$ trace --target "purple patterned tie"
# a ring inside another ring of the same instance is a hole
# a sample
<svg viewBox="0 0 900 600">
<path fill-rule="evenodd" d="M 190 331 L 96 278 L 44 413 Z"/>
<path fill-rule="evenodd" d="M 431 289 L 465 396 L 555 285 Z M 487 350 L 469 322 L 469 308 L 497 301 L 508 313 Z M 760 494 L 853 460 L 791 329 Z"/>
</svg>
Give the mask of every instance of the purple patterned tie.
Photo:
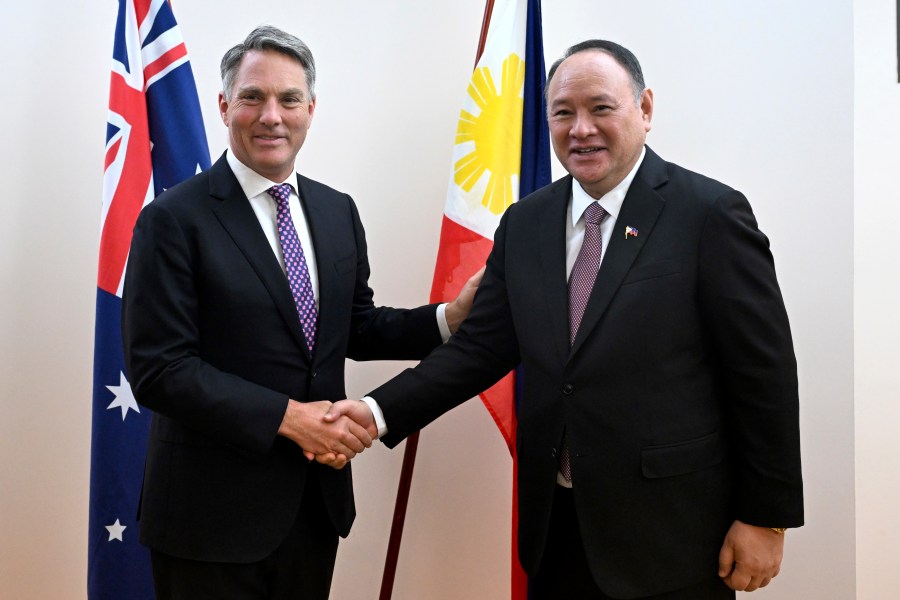
<svg viewBox="0 0 900 600">
<path fill-rule="evenodd" d="M 291 186 L 287 184 L 281 184 L 271 187 L 267 191 L 276 202 L 278 232 L 284 258 L 286 270 L 291 290 L 310 353 L 312 353 L 315 345 L 316 331 L 317 311 L 308 267 L 303 249 L 292 220 L 288 201 L 291 193 Z"/>
<path fill-rule="evenodd" d="M 585 233 L 581 249 L 572 270 L 569 286 L 570 344 L 574 343 L 575 338 L 589 299 L 598 272 L 602 250 L 602 238 L 599 225 L 608 213 L 596 202 L 592 202 L 586 209 L 584 213 L 585 223 Z M 572 476 L 568 445 L 564 437 L 559 462 L 560 470 L 567 482 L 571 482 Z"/>
</svg>

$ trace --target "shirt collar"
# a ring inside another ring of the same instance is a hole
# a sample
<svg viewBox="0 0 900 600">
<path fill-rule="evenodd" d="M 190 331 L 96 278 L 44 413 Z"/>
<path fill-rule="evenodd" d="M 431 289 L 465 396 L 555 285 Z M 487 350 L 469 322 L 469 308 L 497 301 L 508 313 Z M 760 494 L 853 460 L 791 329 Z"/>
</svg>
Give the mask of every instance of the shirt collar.
<svg viewBox="0 0 900 600">
<path fill-rule="evenodd" d="M 226 159 L 247 198 L 253 198 L 265 192 L 271 187 L 280 183 L 285 183 L 291 186 L 294 193 L 299 196 L 297 188 L 296 174 L 291 174 L 284 182 L 274 182 L 264 177 L 245 165 L 238 159 L 234 155 L 230 149 L 226 152 Z"/>
<path fill-rule="evenodd" d="M 595 199 L 586 192 L 579 182 L 573 179 L 572 192 L 572 207 L 571 216 L 573 228 L 581 218 L 587 207 L 596 200 L 614 222 L 617 218 L 624 199 L 637 172 L 646 154 L 646 147 L 643 147 L 638 160 L 625 178 L 615 187 L 599 199 Z"/>
</svg>

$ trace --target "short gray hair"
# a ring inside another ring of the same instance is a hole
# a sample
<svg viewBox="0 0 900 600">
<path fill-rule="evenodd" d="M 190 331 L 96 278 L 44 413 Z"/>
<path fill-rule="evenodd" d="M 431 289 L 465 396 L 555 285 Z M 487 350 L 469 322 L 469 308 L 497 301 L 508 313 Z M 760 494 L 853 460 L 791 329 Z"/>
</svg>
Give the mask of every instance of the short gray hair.
<svg viewBox="0 0 900 600">
<path fill-rule="evenodd" d="M 274 51 L 294 59 L 303 67 L 311 100 L 315 98 L 315 63 L 311 50 L 302 40 L 275 27 L 267 25 L 263 25 L 254 29 L 241 44 L 236 45 L 227 51 L 222 59 L 220 67 L 223 89 L 223 94 L 226 100 L 230 100 L 235 76 L 244 57 L 249 51 Z"/>
<path fill-rule="evenodd" d="M 617 43 L 606 40 L 588 40 L 574 45 L 567 49 L 563 57 L 554 62 L 549 71 L 545 86 L 545 99 L 549 105 L 549 89 L 550 83 L 558 68 L 564 60 L 576 54 L 587 51 L 600 51 L 612 57 L 619 65 L 625 69 L 631 80 L 635 103 L 639 106 L 645 86 L 644 78 L 639 61 L 631 51 Z"/>
</svg>

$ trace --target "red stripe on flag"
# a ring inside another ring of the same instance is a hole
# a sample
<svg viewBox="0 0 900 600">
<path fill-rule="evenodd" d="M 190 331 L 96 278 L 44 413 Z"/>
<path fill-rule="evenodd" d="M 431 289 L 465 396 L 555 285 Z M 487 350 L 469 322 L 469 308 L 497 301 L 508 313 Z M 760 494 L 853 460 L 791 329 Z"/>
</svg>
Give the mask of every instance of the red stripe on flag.
<svg viewBox="0 0 900 600">
<path fill-rule="evenodd" d="M 528 596 L 528 578 L 522 567 L 519 559 L 518 546 L 518 523 L 519 519 L 518 514 L 518 457 L 513 444 L 512 454 L 513 460 L 512 511 L 511 560 L 511 600 L 525 600 Z"/>
<path fill-rule="evenodd" d="M 131 127 L 123 169 L 104 221 L 101 236 L 98 275 L 98 287 L 112 294 L 116 294 L 124 271 L 130 246 L 133 228 L 144 202 L 152 177 L 151 156 L 146 104 L 143 92 L 131 88 L 120 75 L 114 73 L 111 78 L 110 111 L 124 116 Z"/>
<path fill-rule="evenodd" d="M 171 49 L 144 68 L 144 81 L 150 81 L 155 75 L 169 67 L 170 65 L 178 60 L 187 56 L 186 44 L 182 43 Z"/>
<path fill-rule="evenodd" d="M 115 159 L 122 141 L 122 138 L 120 138 L 110 147 L 105 156 L 104 165 L 104 170 L 108 169 L 109 167 Z"/>
<path fill-rule="evenodd" d="M 456 298 L 466 281 L 484 265 L 493 245 L 492 241 L 453 221 L 444 215 L 442 221 L 441 234 L 431 293 L 431 302 L 449 302 Z"/>
<path fill-rule="evenodd" d="M 495 422 L 506 442 L 509 452 L 513 456 L 515 445 L 515 434 L 517 423 L 514 398 L 515 384 L 514 372 L 510 372 L 490 388 L 479 395 L 486 408 Z"/>
<path fill-rule="evenodd" d="M 135 10 L 136 21 L 139 26 L 142 24 L 149 13 L 152 4 L 152 0 L 133 0 L 133 3 Z"/>
<path fill-rule="evenodd" d="M 455 298 L 467 280 L 484 265 L 493 245 L 492 241 L 450 219 L 445 215 L 443 219 L 438 257 L 437 257 L 431 295 L 431 302 L 446 302 Z M 510 373 L 490 388 L 479 395 L 503 435 L 512 456 L 514 450 L 516 421 L 513 396 L 514 392 L 514 375 Z"/>
</svg>

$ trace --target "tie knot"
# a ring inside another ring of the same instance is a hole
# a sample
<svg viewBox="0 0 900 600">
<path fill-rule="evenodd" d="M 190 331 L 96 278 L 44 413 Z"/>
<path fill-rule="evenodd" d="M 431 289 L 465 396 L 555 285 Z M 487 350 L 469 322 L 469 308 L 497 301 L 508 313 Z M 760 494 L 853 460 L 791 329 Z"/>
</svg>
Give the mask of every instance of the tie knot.
<svg viewBox="0 0 900 600">
<path fill-rule="evenodd" d="M 599 223 L 606 215 L 607 213 L 603 207 L 596 202 L 593 202 L 585 209 L 584 216 L 586 223 L 595 224 Z"/>
<path fill-rule="evenodd" d="M 288 202 L 291 192 L 291 186 L 288 184 L 281 184 L 270 187 L 267 191 L 279 204 L 285 204 Z"/>
</svg>

